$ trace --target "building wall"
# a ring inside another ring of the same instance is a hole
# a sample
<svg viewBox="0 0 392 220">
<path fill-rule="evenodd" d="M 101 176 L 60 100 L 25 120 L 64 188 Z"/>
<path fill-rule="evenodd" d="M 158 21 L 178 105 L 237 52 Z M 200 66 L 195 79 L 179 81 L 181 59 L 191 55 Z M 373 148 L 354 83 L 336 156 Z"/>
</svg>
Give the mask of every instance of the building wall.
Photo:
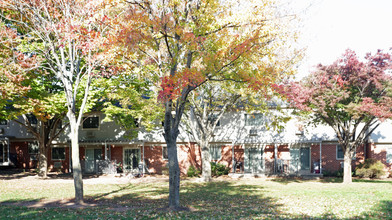
<svg viewBox="0 0 392 220">
<path fill-rule="evenodd" d="M 146 163 L 149 173 L 154 174 L 162 174 L 162 170 L 166 168 L 167 160 L 163 158 L 163 147 L 165 146 L 159 145 L 151 145 L 149 146 L 145 146 L 144 149 L 144 155 Z"/>
<path fill-rule="evenodd" d="M 28 143 L 27 141 L 17 142 L 11 141 L 10 146 L 10 158 L 16 158 L 16 164 L 15 164 L 17 168 L 28 169 L 33 169 L 37 167 L 37 161 L 35 160 L 30 160 L 30 156 L 28 152 Z"/>
<path fill-rule="evenodd" d="M 216 161 L 217 162 L 225 165 L 231 169 L 229 170 L 232 170 L 233 164 L 233 156 L 232 158 L 233 152 L 232 145 L 223 145 L 222 147 L 221 156 L 220 160 Z M 244 148 L 240 145 L 235 145 L 234 148 L 234 157 L 235 161 L 244 162 Z"/>
<path fill-rule="evenodd" d="M 60 147 L 64 147 L 65 149 L 65 159 L 61 160 L 56 160 L 52 159 L 52 150 L 49 150 L 48 155 L 48 171 L 53 172 L 58 172 L 69 173 L 70 171 L 70 153 L 72 152 L 68 151 L 71 149 L 69 147 L 64 145 L 65 146 L 57 146 Z M 61 164 L 60 168 L 56 168 L 55 163 L 58 163 L 59 161 Z M 79 152 L 83 155 L 84 155 L 84 152 L 82 148 L 79 148 Z M 82 156 L 81 157 L 82 159 Z"/>
<path fill-rule="evenodd" d="M 391 175 L 392 173 L 392 163 L 387 163 L 386 156 L 387 158 L 387 148 L 388 148 L 392 147 L 392 145 L 388 144 L 370 144 L 368 148 L 369 149 L 371 149 L 368 152 L 367 158 L 373 158 L 380 161 L 385 165 L 388 172 L 390 172 Z"/>
<path fill-rule="evenodd" d="M 322 144 L 322 170 L 325 171 L 337 171 L 341 169 L 342 169 L 342 163 L 345 161 L 342 159 L 337 159 L 337 152 L 336 148 L 337 144 Z M 352 170 L 354 171 L 356 166 L 364 161 L 365 157 L 364 152 L 364 146 L 361 146 L 357 148 L 356 155 L 355 159 L 352 160 Z"/>
</svg>

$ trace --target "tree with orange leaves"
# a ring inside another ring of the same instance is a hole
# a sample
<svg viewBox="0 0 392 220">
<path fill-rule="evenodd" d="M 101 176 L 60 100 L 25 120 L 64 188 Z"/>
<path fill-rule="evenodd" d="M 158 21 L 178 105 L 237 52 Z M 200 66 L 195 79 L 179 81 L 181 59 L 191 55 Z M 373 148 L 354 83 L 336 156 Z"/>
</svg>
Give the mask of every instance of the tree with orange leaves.
<svg viewBox="0 0 392 220">
<path fill-rule="evenodd" d="M 126 50 L 122 55 L 132 62 L 134 70 L 151 77 L 159 89 L 159 99 L 165 108 L 164 135 L 168 149 L 169 169 L 169 209 L 180 209 L 179 191 L 180 185 L 180 172 L 178 163 L 176 142 L 179 131 L 179 126 L 190 93 L 201 85 L 208 81 L 229 81 L 233 83 L 239 82 L 257 92 L 265 95 L 274 93 L 274 84 L 292 72 L 292 65 L 296 60 L 295 56 L 284 47 L 285 42 L 291 42 L 294 38 L 288 27 L 292 17 L 280 15 L 274 2 L 269 0 L 239 1 L 230 0 L 224 1 L 189 0 L 185 1 L 171 0 L 127 0 L 128 8 L 124 15 L 115 22 L 118 43 L 125 46 Z"/>
</svg>

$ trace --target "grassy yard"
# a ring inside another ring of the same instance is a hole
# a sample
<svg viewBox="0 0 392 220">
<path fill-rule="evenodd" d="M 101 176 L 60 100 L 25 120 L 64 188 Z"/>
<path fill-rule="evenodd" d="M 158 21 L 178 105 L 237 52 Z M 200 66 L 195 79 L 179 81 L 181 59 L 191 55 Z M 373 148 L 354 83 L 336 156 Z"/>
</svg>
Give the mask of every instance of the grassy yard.
<svg viewBox="0 0 392 220">
<path fill-rule="evenodd" d="M 163 180 L 155 180 L 151 178 L 149 180 L 123 184 L 91 184 L 91 180 L 84 185 L 85 195 L 87 202 L 95 205 L 95 207 L 72 208 L 64 207 L 61 203 L 73 197 L 73 184 L 71 180 L 65 181 L 41 180 L 34 178 L 26 178 L 0 180 L 0 219 L 128 219 L 132 218 L 141 219 L 159 218 L 164 219 L 241 219 L 263 219 L 267 218 L 298 219 L 308 218 L 357 219 L 392 219 L 392 181 L 356 181 L 350 185 L 341 184 L 339 179 L 326 179 L 315 181 L 310 181 L 279 179 L 218 179 L 211 183 L 197 183 L 195 179 L 183 180 L 181 184 L 181 204 L 189 209 L 189 211 L 171 212 L 163 208 L 167 205 L 168 189 L 168 182 Z M 24 205 L 38 206 L 45 200 L 47 206 L 39 208 L 29 208 Z"/>
</svg>

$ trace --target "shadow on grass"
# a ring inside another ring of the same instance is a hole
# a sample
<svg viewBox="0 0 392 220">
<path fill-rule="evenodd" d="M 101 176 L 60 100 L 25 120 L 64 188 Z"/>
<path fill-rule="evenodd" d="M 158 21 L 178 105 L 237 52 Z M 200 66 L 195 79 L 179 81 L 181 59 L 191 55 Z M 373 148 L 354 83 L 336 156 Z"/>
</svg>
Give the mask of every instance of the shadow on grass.
<svg viewBox="0 0 392 220">
<path fill-rule="evenodd" d="M 0 204 L 0 212 L 4 216 L 8 216 L 12 218 L 37 218 L 96 219 L 100 218 L 105 219 L 143 218 L 182 219 L 239 219 L 243 218 L 248 219 L 258 218 L 265 219 L 274 219 L 278 218 L 287 219 L 310 219 L 314 218 L 337 219 L 338 217 L 333 214 L 328 212 L 324 213 L 320 216 L 312 216 L 296 214 L 292 214 L 283 212 L 284 205 L 274 198 L 266 196 L 266 189 L 262 185 L 254 184 L 239 184 L 234 181 L 219 181 L 208 183 L 198 183 L 185 181 L 181 182 L 180 204 L 191 211 L 167 211 L 165 208 L 168 202 L 168 187 L 167 183 L 143 183 L 123 185 L 117 185 L 115 189 L 111 188 L 110 191 L 84 197 L 90 206 L 72 206 L 72 200 L 65 201 L 59 200 L 49 201 L 43 206 L 39 205 L 43 203 L 39 199 L 31 200 L 10 200 Z M 391 201 L 382 201 L 373 211 L 354 218 L 372 218 L 391 219 L 392 211 L 392 205 Z M 20 205 L 21 204 L 29 204 L 30 209 Z M 292 182 L 301 182 L 301 180 L 291 179 Z M 335 181 L 333 178 L 325 182 L 331 182 Z M 279 179 L 283 183 L 287 182 L 283 179 Z"/>
<path fill-rule="evenodd" d="M 305 181 L 309 181 L 307 180 L 305 180 L 298 177 L 277 177 L 269 180 L 275 182 L 283 184 L 286 184 L 284 185 L 291 183 L 300 183 Z"/>
<path fill-rule="evenodd" d="M 388 201 L 384 200 L 385 201 L 380 201 L 380 203 L 376 206 L 375 206 L 373 211 L 365 213 L 363 215 L 352 218 L 355 219 L 392 219 L 392 201 Z"/>
<path fill-rule="evenodd" d="M 0 180 L 7 180 L 20 179 L 33 176 L 38 177 L 38 173 L 33 170 L 14 169 L 10 169 L 8 168 L 6 169 L 0 169 Z M 50 171 L 47 175 L 47 179 L 68 179 L 72 181 L 73 177 L 72 173 L 50 173 Z M 97 178 L 106 174 L 83 174 L 83 179 L 88 179 Z"/>
<path fill-rule="evenodd" d="M 118 218 L 151 218 L 208 219 L 235 219 L 244 218 L 248 219 L 255 218 L 274 218 L 278 217 L 285 218 L 309 218 L 312 216 L 296 215 L 288 214 L 281 211 L 282 204 L 273 198 L 265 196 L 265 188 L 258 185 L 235 184 L 237 182 L 226 182 L 196 183 L 184 181 L 181 186 L 180 201 L 181 205 L 188 208 L 188 211 L 169 211 L 165 208 L 168 203 L 168 189 L 167 184 L 131 184 L 124 186 L 118 186 L 117 189 L 91 196 L 85 196 L 85 199 L 89 206 L 72 206 L 72 201 L 66 201 L 58 200 L 48 201 L 43 205 L 41 200 L 6 201 L 0 204 L 0 212 L 6 216 L 13 218 L 52 218 L 54 214 L 59 218 L 76 218 L 80 219 L 89 218 L 117 219 Z M 34 208 L 27 208 L 21 204 L 28 204 L 28 207 Z"/>
</svg>

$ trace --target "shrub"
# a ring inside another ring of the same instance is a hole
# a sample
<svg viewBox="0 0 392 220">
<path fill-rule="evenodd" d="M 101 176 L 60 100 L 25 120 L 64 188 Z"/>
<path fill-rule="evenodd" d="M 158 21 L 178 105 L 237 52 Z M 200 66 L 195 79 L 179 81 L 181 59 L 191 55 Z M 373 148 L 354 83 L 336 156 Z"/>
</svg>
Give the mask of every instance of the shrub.
<svg viewBox="0 0 392 220">
<path fill-rule="evenodd" d="M 197 169 L 192 165 L 188 168 L 187 175 L 189 177 L 198 177 L 200 175 L 201 171 Z"/>
<path fill-rule="evenodd" d="M 364 163 L 359 164 L 357 168 L 356 169 L 356 175 L 357 175 L 362 178 L 381 178 L 381 177 L 386 175 L 384 168 L 385 168 L 384 164 L 381 161 L 371 158 L 367 159 L 366 159 Z"/>
<path fill-rule="evenodd" d="M 216 176 L 227 175 L 229 172 L 230 168 L 229 168 L 224 165 L 219 163 L 211 162 L 211 174 L 212 176 Z"/>
<path fill-rule="evenodd" d="M 343 169 L 339 169 L 338 171 L 333 171 L 323 170 L 323 172 L 322 172 L 324 177 L 343 177 Z"/>
<path fill-rule="evenodd" d="M 166 165 L 162 167 L 162 175 L 169 175 L 169 171 L 168 162 Z"/>
</svg>

